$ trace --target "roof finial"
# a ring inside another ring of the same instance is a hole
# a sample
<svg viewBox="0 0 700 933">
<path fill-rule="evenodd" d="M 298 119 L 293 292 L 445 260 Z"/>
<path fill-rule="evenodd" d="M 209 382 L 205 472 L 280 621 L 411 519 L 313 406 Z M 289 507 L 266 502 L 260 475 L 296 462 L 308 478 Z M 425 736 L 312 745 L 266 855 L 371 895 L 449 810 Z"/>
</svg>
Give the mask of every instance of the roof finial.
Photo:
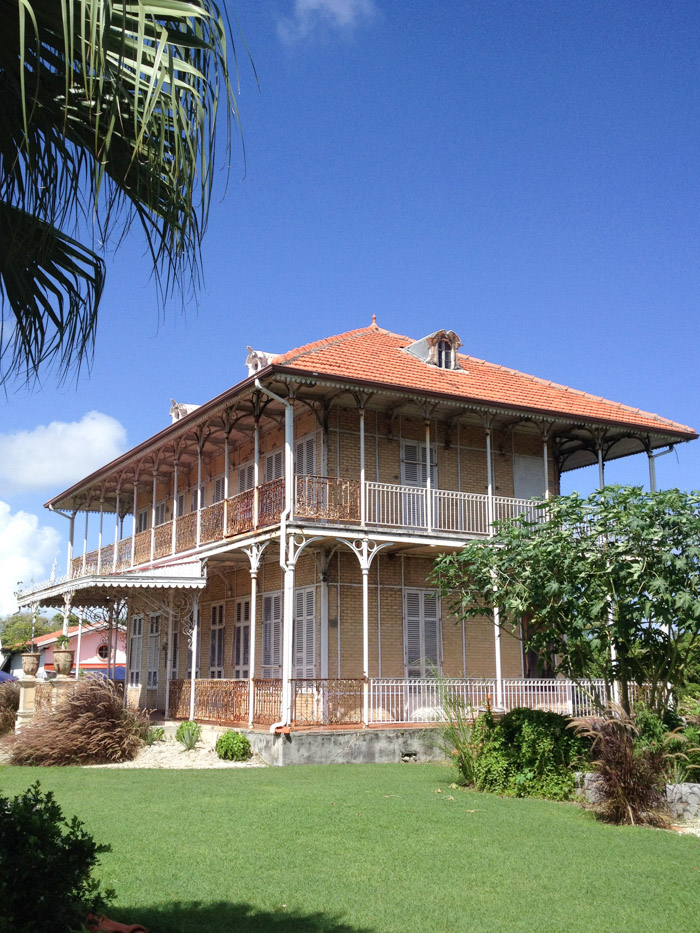
<svg viewBox="0 0 700 933">
<path fill-rule="evenodd" d="M 376 316 L 376 314 L 373 314 L 372 317 L 372 324 L 371 326 L 376 329 L 377 329 Z"/>
</svg>

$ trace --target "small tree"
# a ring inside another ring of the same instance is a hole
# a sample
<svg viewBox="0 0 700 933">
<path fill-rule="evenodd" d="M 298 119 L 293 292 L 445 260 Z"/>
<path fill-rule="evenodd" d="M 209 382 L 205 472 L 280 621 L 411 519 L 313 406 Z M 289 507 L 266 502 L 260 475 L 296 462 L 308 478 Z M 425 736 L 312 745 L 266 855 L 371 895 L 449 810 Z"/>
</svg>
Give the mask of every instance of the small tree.
<svg viewBox="0 0 700 933">
<path fill-rule="evenodd" d="M 646 494 L 640 487 L 609 486 L 585 499 L 576 494 L 539 503 L 539 518 L 531 521 L 525 515 L 496 524 L 496 535 L 487 542 L 472 541 L 459 552 L 439 558 L 433 576 L 458 619 L 476 616 L 499 606 L 500 624 L 519 627 L 525 617 L 529 625 L 521 627 L 525 648 L 552 657 L 554 671 L 580 681 L 601 675 L 608 684 L 621 683 L 621 705 L 630 712 L 628 684 L 647 685 L 647 702 L 659 711 L 669 704 L 670 686 L 681 689 L 700 652 L 700 493 L 688 493 L 675 489 Z"/>
<path fill-rule="evenodd" d="M 0 620 L 0 640 L 4 648 L 8 649 L 17 645 L 30 644 L 32 637 L 36 638 L 55 630 L 44 616 L 38 616 L 33 627 L 33 618 L 31 613 L 20 613 Z"/>
</svg>

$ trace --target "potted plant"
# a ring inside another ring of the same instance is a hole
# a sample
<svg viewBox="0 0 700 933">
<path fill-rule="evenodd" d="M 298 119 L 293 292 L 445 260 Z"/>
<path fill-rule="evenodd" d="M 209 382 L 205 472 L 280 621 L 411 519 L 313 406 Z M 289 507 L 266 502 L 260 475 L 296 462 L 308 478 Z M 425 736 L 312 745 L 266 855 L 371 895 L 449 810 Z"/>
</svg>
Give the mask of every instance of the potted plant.
<svg viewBox="0 0 700 933">
<path fill-rule="evenodd" d="M 54 667 L 57 675 L 65 676 L 69 675 L 72 669 L 73 665 L 75 651 L 70 647 L 71 641 L 67 635 L 61 634 L 56 640 L 53 653 Z"/>
<path fill-rule="evenodd" d="M 39 667 L 40 657 L 40 653 L 35 650 L 33 640 L 26 643 L 21 646 L 21 657 L 22 669 L 25 676 L 30 677 L 36 676 Z"/>
</svg>

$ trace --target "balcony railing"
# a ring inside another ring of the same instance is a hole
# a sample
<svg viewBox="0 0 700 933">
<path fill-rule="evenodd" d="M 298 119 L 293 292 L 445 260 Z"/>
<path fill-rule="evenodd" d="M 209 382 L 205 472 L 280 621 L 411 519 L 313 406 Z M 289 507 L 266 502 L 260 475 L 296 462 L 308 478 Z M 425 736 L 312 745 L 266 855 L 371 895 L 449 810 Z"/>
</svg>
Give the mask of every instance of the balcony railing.
<svg viewBox="0 0 700 933">
<path fill-rule="evenodd" d="M 97 550 L 74 558 L 71 567 L 71 577 L 98 572 L 111 573 L 113 567 L 118 571 L 197 548 L 199 523 L 199 545 L 220 541 L 278 523 L 285 505 L 285 484 L 283 479 L 276 479 L 186 515 L 135 535 L 118 542 L 116 563 L 113 545 L 103 546 L 101 556 Z M 428 534 L 489 535 L 489 500 L 487 495 L 373 482 L 365 482 L 366 526 L 396 529 Z M 293 519 L 332 524 L 359 524 L 361 520 L 361 484 L 356 480 L 310 475 L 296 475 L 294 486 Z M 497 520 L 523 515 L 534 521 L 545 521 L 548 513 L 529 499 L 498 496 L 492 498 L 492 516 Z M 173 550 L 173 523 L 175 527 Z"/>
</svg>

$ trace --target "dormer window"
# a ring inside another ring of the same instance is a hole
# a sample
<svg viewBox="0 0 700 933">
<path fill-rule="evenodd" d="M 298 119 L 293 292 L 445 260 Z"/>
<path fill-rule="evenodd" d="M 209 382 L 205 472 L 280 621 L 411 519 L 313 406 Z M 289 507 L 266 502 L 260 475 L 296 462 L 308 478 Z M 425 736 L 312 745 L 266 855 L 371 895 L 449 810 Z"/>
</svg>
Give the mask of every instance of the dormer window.
<svg viewBox="0 0 700 933">
<path fill-rule="evenodd" d="M 453 369 L 453 351 L 452 344 L 448 341 L 444 339 L 438 341 L 436 346 L 437 352 L 437 367 L 445 369 Z"/>
<path fill-rule="evenodd" d="M 448 370 L 462 370 L 456 353 L 462 344 L 460 338 L 453 330 L 439 330 L 406 347 L 405 351 L 426 363 L 435 367 Z"/>
</svg>

